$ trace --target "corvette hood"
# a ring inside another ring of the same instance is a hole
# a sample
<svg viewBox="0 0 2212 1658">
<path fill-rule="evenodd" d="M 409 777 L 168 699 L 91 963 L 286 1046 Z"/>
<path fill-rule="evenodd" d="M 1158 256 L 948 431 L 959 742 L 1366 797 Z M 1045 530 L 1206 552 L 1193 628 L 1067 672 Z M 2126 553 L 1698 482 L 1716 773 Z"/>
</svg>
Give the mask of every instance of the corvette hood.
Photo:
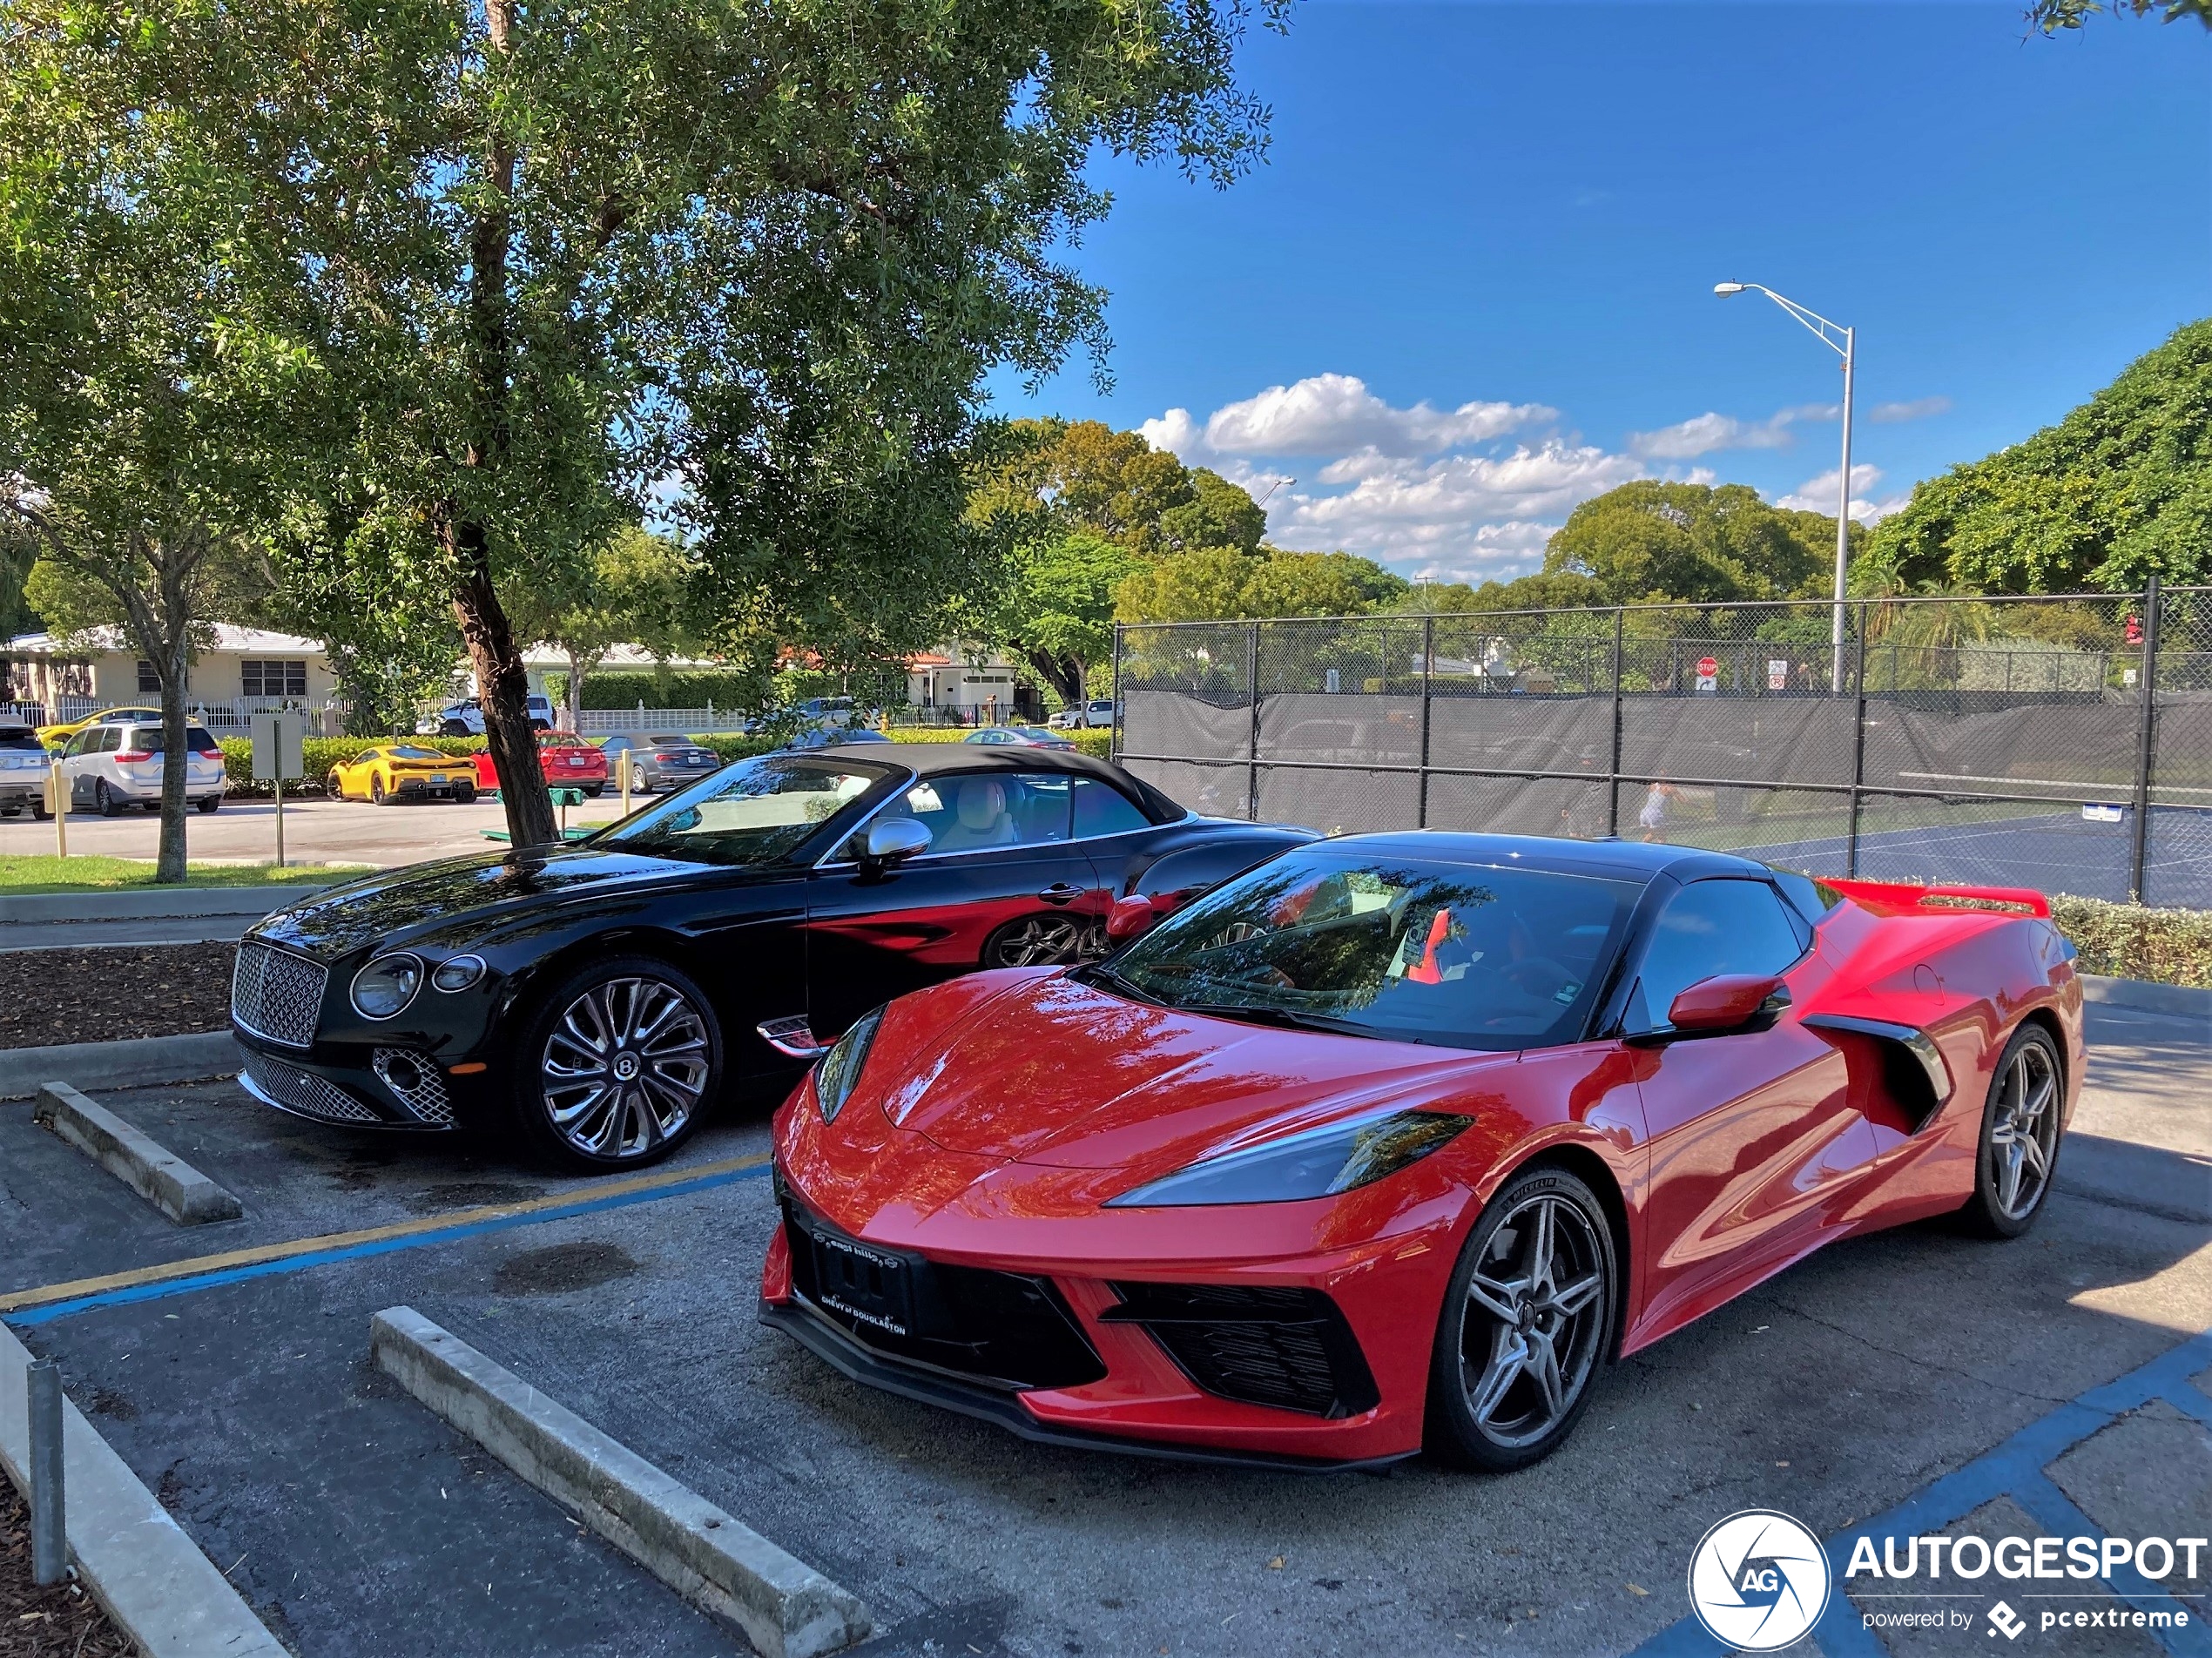
<svg viewBox="0 0 2212 1658">
<path fill-rule="evenodd" d="M 435 931 L 478 931 L 530 912 L 584 897 L 697 880 L 708 873 L 698 866 L 611 851 L 582 848 L 535 853 L 489 853 L 387 872 L 333 887 L 268 917 L 248 933 L 331 960 L 372 943 L 408 943 Z"/>
<path fill-rule="evenodd" d="M 971 1005 L 949 1041 L 927 996 L 894 1006 L 867 1067 L 883 1117 L 953 1153 L 1067 1169 L 1140 1168 L 1159 1160 L 1197 1156 L 1240 1137 L 1269 1136 L 1408 1094 L 1450 1090 L 1461 1076 L 1514 1062 L 1514 1056 L 1253 1026 L 1138 1003 L 1057 975 L 1022 977 Z"/>
</svg>

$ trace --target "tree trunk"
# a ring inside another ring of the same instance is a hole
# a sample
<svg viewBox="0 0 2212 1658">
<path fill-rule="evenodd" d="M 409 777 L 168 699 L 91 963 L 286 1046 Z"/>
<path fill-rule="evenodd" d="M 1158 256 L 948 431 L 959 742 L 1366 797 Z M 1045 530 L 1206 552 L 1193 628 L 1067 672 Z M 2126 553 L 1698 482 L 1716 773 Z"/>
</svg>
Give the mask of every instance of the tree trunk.
<svg viewBox="0 0 2212 1658">
<path fill-rule="evenodd" d="M 1031 664 L 1040 675 L 1065 702 L 1073 702 L 1080 697 L 1080 664 L 1071 657 L 1063 657 L 1042 650 L 1033 649 L 1026 652 Z"/>
<path fill-rule="evenodd" d="M 568 730 L 572 732 L 580 731 L 580 715 L 583 706 L 581 692 L 587 669 L 585 659 L 575 650 L 567 652 L 569 673 L 564 700 Z"/>
<path fill-rule="evenodd" d="M 453 596 L 453 606 L 478 684 L 489 745 L 501 781 L 501 797 L 513 846 L 519 848 L 557 845 L 560 836 L 527 705 L 528 677 L 509 621 L 491 580 L 482 525 L 463 522 L 446 527 L 463 575 Z"/>
<path fill-rule="evenodd" d="M 186 744 L 186 682 L 190 642 L 179 627 L 173 642 L 154 657 L 160 678 L 164 745 L 156 882 L 183 883 L 187 876 L 186 799 L 190 754 Z"/>
</svg>

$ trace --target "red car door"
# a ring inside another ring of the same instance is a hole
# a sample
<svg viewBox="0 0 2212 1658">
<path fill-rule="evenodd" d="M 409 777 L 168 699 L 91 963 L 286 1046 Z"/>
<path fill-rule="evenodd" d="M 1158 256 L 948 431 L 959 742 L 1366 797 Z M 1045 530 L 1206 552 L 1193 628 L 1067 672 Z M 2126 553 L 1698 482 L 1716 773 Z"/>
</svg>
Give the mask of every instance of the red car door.
<svg viewBox="0 0 2212 1658">
<path fill-rule="evenodd" d="M 1688 1321 L 1752 1284 L 1817 1242 L 1821 1221 L 1876 1152 L 1871 1129 L 1850 1103 L 1844 1061 L 1834 1045 L 1785 1014 L 1767 1029 L 1667 1040 L 1667 1011 L 1681 989 L 1717 974 L 1760 974 L 1807 980 L 1822 971 L 1807 952 L 1809 931 L 1764 880 L 1726 878 L 1695 881 L 1676 893 L 1656 919 L 1623 1022 L 1630 1042 L 1653 1048 L 1639 1075 L 1649 1155 L 1643 1224 L 1642 1317 L 1632 1339 L 1649 1339 Z"/>
</svg>

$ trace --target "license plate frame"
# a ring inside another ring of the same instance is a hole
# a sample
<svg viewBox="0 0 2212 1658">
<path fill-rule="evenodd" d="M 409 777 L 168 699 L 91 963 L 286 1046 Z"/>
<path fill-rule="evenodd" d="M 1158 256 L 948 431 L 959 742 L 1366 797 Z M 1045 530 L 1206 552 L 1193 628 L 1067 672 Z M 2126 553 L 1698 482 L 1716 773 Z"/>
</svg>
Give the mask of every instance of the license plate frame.
<svg viewBox="0 0 2212 1658">
<path fill-rule="evenodd" d="M 903 1338 L 914 1334 L 913 1264 L 899 1255 L 827 1232 L 815 1231 L 808 1238 L 813 1252 L 818 1297 L 823 1304 L 867 1329 Z"/>
</svg>

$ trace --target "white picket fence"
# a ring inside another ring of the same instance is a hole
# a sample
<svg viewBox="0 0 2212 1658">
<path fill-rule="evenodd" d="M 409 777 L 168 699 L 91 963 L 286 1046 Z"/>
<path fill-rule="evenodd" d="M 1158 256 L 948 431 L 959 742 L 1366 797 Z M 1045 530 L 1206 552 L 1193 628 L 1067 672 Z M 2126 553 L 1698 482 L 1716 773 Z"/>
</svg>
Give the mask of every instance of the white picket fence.
<svg viewBox="0 0 2212 1658">
<path fill-rule="evenodd" d="M 191 699 L 187 704 L 188 718 L 218 734 L 243 735 L 250 729 L 252 714 L 299 708 L 307 713 L 309 731 L 320 734 L 341 730 L 346 704 L 330 699 L 317 704 L 286 698 L 240 698 L 229 699 Z M 20 700 L 0 703 L 0 714 L 35 725 L 69 723 L 86 719 L 111 706 L 158 705 L 158 695 L 151 694 L 123 704 L 76 696 L 61 696 L 51 705 L 41 701 Z"/>
<path fill-rule="evenodd" d="M 725 708 L 718 710 L 710 704 L 703 708 L 648 708 L 642 704 L 625 710 L 583 709 L 577 712 L 577 733 L 586 735 L 628 732 L 694 734 L 743 732 L 747 723 L 737 711 Z"/>
</svg>

